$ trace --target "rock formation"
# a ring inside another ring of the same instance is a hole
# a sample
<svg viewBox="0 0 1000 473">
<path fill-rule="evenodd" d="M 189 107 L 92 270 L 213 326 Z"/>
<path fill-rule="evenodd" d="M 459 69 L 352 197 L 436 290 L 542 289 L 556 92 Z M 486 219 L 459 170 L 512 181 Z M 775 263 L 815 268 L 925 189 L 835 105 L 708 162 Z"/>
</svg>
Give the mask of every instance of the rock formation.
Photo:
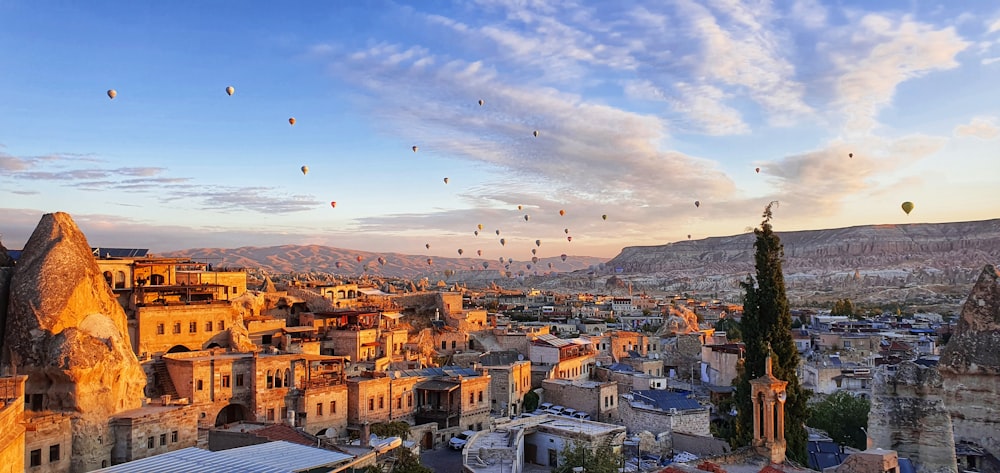
<svg viewBox="0 0 1000 473">
<path fill-rule="evenodd" d="M 942 396 L 942 378 L 936 369 L 925 367 L 909 361 L 897 365 L 896 373 L 889 373 L 884 366 L 876 370 L 872 387 L 871 409 L 869 415 L 868 435 L 874 447 L 897 451 L 900 457 L 908 457 L 914 462 L 918 473 L 957 473 L 957 468 L 951 418 Z"/>
<path fill-rule="evenodd" d="M 34 410 L 50 410 L 70 413 L 73 417 L 72 471 L 87 471 L 100 466 L 102 460 L 110 459 L 113 434 L 107 419 L 115 413 L 141 406 L 145 376 L 131 348 L 128 336 L 126 315 L 103 278 L 86 239 L 67 213 L 45 214 L 25 246 L 11 279 L 8 317 L 5 337 L 5 362 L 17 361 L 18 372 L 29 376 L 25 390 Z"/>
<path fill-rule="evenodd" d="M 995 267 L 988 265 L 983 269 L 962 310 L 956 329 L 942 352 L 938 368 L 944 380 L 945 401 L 950 411 L 954 429 L 955 442 L 970 444 L 983 448 L 987 456 L 982 459 L 979 471 L 988 472 L 1000 471 L 997 459 L 1000 455 L 1000 348 L 1000 274 Z"/>
</svg>

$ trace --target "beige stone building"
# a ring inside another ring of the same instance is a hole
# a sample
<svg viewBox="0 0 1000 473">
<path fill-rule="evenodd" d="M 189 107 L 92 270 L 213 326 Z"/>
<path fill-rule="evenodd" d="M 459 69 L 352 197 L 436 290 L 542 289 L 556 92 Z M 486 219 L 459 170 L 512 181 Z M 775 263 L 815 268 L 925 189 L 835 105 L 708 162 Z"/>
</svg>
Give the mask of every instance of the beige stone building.
<svg viewBox="0 0 1000 473">
<path fill-rule="evenodd" d="M 188 405 L 148 405 L 143 407 L 119 413 L 110 419 L 115 444 L 112 450 L 112 464 L 119 464 L 172 451 L 195 446 L 198 440 L 198 416 L 196 407 Z"/>
<path fill-rule="evenodd" d="M 422 378 L 418 376 L 402 376 L 394 373 L 376 372 L 365 372 L 362 376 L 352 377 L 347 379 L 348 393 L 348 413 L 347 418 L 349 425 L 356 427 L 366 424 L 395 421 L 403 421 L 413 424 L 417 406 L 416 399 L 415 386 Z"/>
<path fill-rule="evenodd" d="M 23 463 L 25 472 L 38 473 L 63 473 L 72 471 L 71 458 L 73 440 L 72 435 L 72 418 L 68 413 L 36 412 L 29 411 L 25 413 L 24 421 L 26 430 L 24 439 Z M 111 444 L 115 441 L 109 436 L 101 441 Z"/>
<path fill-rule="evenodd" d="M 491 412 L 496 415 L 511 416 L 523 413 L 522 405 L 525 394 L 531 390 L 531 363 L 522 354 L 515 352 L 490 352 L 479 356 L 479 362 L 483 370 L 488 373 L 491 379 L 489 396 L 490 400 Z"/>
<path fill-rule="evenodd" d="M 415 414 L 415 420 L 417 424 L 436 422 L 439 430 L 450 430 L 457 433 L 463 430 L 481 430 L 484 425 L 488 426 L 490 407 L 489 397 L 491 376 L 471 369 L 448 367 L 446 368 L 429 368 L 421 370 L 412 370 L 412 375 L 423 378 L 415 387 L 417 410 Z"/>
<path fill-rule="evenodd" d="M 580 380 L 576 381 L 557 379 L 544 380 L 542 386 L 544 390 L 544 401 L 574 409 L 589 414 L 594 421 L 607 422 L 617 421 L 620 417 L 618 411 L 618 384 L 613 381 L 600 381 Z"/>
<path fill-rule="evenodd" d="M 587 379 L 596 363 L 596 353 L 590 340 L 582 338 L 562 339 L 548 334 L 536 337 L 530 344 L 529 357 L 533 367 L 546 370 L 550 378 L 569 379 Z"/>
<path fill-rule="evenodd" d="M 702 368 L 702 380 L 712 385 L 719 386 L 731 386 L 733 381 L 737 376 L 737 366 L 744 356 L 745 349 L 742 343 L 730 343 L 717 345 L 703 345 L 701 354 Z"/>
<path fill-rule="evenodd" d="M 25 471 L 25 437 L 24 414 L 24 384 L 27 378 L 26 376 L 0 377 L 0 473 L 20 473 Z"/>
</svg>

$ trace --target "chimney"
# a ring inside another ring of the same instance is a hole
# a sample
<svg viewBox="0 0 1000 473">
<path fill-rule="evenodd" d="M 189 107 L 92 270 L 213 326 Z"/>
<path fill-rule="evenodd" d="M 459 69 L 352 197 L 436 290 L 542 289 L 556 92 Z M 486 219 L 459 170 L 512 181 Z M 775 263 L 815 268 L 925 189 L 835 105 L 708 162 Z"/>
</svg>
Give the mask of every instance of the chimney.
<svg viewBox="0 0 1000 473">
<path fill-rule="evenodd" d="M 368 424 L 367 422 L 362 424 L 362 427 L 360 437 L 360 445 L 363 447 L 370 447 L 370 435 L 371 435 L 369 422 Z"/>
</svg>

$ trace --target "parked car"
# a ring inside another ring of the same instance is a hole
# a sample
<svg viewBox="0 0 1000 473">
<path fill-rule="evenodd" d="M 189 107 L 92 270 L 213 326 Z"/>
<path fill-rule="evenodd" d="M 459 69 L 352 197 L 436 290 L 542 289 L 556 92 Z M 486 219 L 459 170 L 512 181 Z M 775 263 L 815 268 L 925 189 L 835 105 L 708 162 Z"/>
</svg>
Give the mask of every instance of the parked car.
<svg viewBox="0 0 1000 473">
<path fill-rule="evenodd" d="M 554 403 L 545 402 L 543 403 L 542 403 L 538 406 L 538 410 L 542 411 L 546 411 L 554 407 Z"/>
<path fill-rule="evenodd" d="M 577 413 L 577 410 L 570 408 L 565 408 L 561 413 L 561 415 L 569 417 L 573 417 L 574 414 Z"/>
<path fill-rule="evenodd" d="M 548 409 L 550 412 L 557 415 L 561 415 L 566 408 L 563 406 L 559 405 L 555 405 Z"/>
<path fill-rule="evenodd" d="M 449 440 L 449 447 L 455 450 L 461 450 L 464 448 L 468 441 L 476 432 L 471 430 L 467 430 L 460 433 L 454 437 Z"/>
<path fill-rule="evenodd" d="M 590 415 L 588 413 L 580 411 L 577 411 L 571 416 L 577 419 L 586 420 L 592 420 Z"/>
</svg>

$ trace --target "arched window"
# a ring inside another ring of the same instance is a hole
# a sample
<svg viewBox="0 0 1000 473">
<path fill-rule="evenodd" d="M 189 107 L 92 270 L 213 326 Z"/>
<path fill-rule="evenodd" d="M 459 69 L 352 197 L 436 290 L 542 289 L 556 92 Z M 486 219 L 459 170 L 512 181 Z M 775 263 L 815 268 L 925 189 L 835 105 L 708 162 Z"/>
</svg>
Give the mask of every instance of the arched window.
<svg viewBox="0 0 1000 473">
<path fill-rule="evenodd" d="M 288 387 L 294 387 L 294 385 L 293 381 L 291 377 L 290 369 L 285 368 L 285 372 L 284 376 L 285 386 Z"/>
<path fill-rule="evenodd" d="M 126 282 L 125 277 L 125 271 L 117 271 L 115 278 L 115 286 L 114 284 L 115 289 L 123 289 L 126 287 L 125 282 Z"/>
<path fill-rule="evenodd" d="M 282 382 L 281 370 L 276 370 L 274 376 L 274 386 L 275 388 L 279 388 L 283 387 Z"/>
<path fill-rule="evenodd" d="M 103 274 L 104 277 L 109 286 L 113 287 L 113 275 L 111 271 L 104 271 Z"/>
<path fill-rule="evenodd" d="M 269 389 L 274 387 L 274 379 L 273 374 L 269 369 L 266 374 L 266 388 L 270 388 Z"/>
<path fill-rule="evenodd" d="M 153 285 L 162 285 L 165 283 L 165 279 L 163 275 L 157 274 L 152 274 L 150 278 L 150 284 Z"/>
</svg>

